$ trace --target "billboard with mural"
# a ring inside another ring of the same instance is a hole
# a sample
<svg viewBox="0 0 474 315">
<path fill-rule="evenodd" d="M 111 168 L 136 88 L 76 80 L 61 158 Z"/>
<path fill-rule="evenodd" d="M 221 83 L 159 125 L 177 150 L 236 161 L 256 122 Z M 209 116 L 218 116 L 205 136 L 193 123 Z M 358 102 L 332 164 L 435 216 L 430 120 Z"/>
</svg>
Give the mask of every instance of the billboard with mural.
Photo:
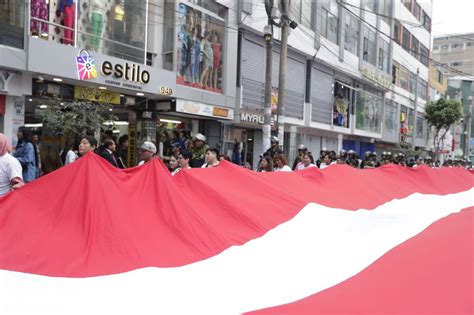
<svg viewBox="0 0 474 315">
<path fill-rule="evenodd" d="M 177 80 L 177 84 L 219 93 L 223 93 L 222 67 L 223 63 L 223 45 L 225 33 L 224 21 L 217 17 L 201 12 L 198 7 L 193 7 L 180 2 L 179 7 L 177 26 Z"/>
</svg>

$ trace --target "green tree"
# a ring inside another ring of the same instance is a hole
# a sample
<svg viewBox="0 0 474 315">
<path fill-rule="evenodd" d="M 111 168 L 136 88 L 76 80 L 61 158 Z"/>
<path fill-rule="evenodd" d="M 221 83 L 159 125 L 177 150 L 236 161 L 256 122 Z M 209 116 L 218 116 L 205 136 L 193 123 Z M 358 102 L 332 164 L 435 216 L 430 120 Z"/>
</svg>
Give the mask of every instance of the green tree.
<svg viewBox="0 0 474 315">
<path fill-rule="evenodd" d="M 75 101 L 71 102 L 64 102 L 48 106 L 43 113 L 43 123 L 53 132 L 57 135 L 69 137 L 79 134 L 93 134 L 102 127 L 104 122 L 117 120 L 117 117 L 114 116 L 111 110 L 112 106 L 107 104 L 95 103 L 83 101 Z"/>
<path fill-rule="evenodd" d="M 430 126 L 434 127 L 435 131 L 433 142 L 436 153 L 443 147 L 445 137 L 448 131 L 453 124 L 458 122 L 463 118 L 462 104 L 460 101 L 456 100 L 439 99 L 438 101 L 434 102 L 430 102 L 425 106 L 426 118 Z"/>
</svg>

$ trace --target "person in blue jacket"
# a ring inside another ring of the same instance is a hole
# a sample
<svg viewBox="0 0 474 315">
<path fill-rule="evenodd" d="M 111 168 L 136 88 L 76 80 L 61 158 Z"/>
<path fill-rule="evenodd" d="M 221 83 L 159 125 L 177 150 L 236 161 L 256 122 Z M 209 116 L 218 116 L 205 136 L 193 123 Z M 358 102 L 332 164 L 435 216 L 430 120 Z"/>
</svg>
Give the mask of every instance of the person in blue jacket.
<svg viewBox="0 0 474 315">
<path fill-rule="evenodd" d="M 18 129 L 17 134 L 18 141 L 14 155 L 20 163 L 23 170 L 22 174 L 24 183 L 29 182 L 37 178 L 37 162 L 36 151 L 32 142 L 32 134 L 30 130 L 26 127 L 23 126 Z"/>
</svg>

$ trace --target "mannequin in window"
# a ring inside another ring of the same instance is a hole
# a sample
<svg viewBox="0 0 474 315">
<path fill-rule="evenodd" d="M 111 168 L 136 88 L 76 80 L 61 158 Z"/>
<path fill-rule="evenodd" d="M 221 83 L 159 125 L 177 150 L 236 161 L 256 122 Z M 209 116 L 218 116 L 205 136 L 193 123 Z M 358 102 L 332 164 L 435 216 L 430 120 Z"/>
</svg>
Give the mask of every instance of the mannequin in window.
<svg viewBox="0 0 474 315">
<path fill-rule="evenodd" d="M 92 49 L 98 52 L 101 44 L 105 18 L 104 13 L 103 4 L 101 0 L 90 0 L 89 16 L 91 23 L 91 34 L 94 36 L 90 36 L 90 42 Z"/>
<path fill-rule="evenodd" d="M 213 57 L 212 78 L 212 87 L 215 89 L 219 88 L 218 87 L 218 72 L 220 68 L 221 60 L 221 44 L 218 36 L 216 32 L 213 36 L 212 44 L 211 44 L 213 52 Z"/>
<path fill-rule="evenodd" d="M 119 43 L 124 43 L 125 41 L 126 24 L 125 13 L 125 6 L 123 0 L 117 0 L 115 5 L 111 7 L 111 12 L 108 23 L 108 29 L 113 35 L 113 40 Z M 115 55 L 119 55 L 120 47 L 122 47 L 118 44 L 114 44 L 114 51 Z"/>
<path fill-rule="evenodd" d="M 75 26 L 75 5 L 74 0 L 61 0 L 59 9 L 63 16 L 64 33 L 63 44 L 69 44 L 74 45 L 74 31 L 72 30 Z"/>
<path fill-rule="evenodd" d="M 203 40 L 201 44 L 201 50 L 203 53 L 202 71 L 201 80 L 201 84 L 203 88 L 209 87 L 212 85 L 210 81 L 211 81 L 212 69 L 214 59 L 213 56 L 213 50 L 211 44 L 211 33 L 208 32 Z"/>
<path fill-rule="evenodd" d="M 36 18 L 47 21 L 49 20 L 49 13 L 48 6 L 44 0 L 31 0 L 31 17 Z M 48 24 L 44 22 L 40 22 L 31 18 L 30 26 L 30 30 L 32 35 L 48 34 Z M 14 19 L 11 20 L 14 21 Z"/>
</svg>

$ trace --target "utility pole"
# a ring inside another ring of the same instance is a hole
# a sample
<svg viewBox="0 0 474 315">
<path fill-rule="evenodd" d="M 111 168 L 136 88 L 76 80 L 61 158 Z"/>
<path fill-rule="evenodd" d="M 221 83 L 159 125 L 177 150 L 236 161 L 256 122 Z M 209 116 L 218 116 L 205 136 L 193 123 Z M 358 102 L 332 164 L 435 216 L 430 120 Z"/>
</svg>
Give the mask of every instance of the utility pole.
<svg viewBox="0 0 474 315">
<path fill-rule="evenodd" d="M 412 142 L 412 148 L 414 151 L 415 147 L 416 132 L 417 126 L 417 120 L 418 100 L 418 96 L 419 90 L 418 92 L 419 86 L 419 68 L 417 68 L 416 79 L 415 93 L 414 102 L 414 112 L 413 119 Z"/>
<path fill-rule="evenodd" d="M 271 140 L 271 123 L 272 105 L 271 101 L 272 91 L 272 57 L 273 35 L 273 21 L 271 16 L 273 7 L 273 0 L 265 0 L 265 7 L 267 14 L 268 18 L 268 22 L 264 29 L 264 37 L 266 44 L 266 64 L 265 87 L 265 95 L 264 120 L 264 124 L 262 128 L 263 136 L 262 148 L 264 151 L 270 148 Z"/>
<path fill-rule="evenodd" d="M 279 145 L 284 149 L 284 125 L 283 118 L 285 115 L 285 86 L 286 70 L 287 56 L 288 34 L 290 20 L 288 14 L 289 16 L 289 0 L 281 0 L 281 38 L 280 61 L 279 77 L 278 96 L 278 131 Z"/>
<path fill-rule="evenodd" d="M 465 153 L 464 157 L 467 157 L 468 160 L 470 160 L 470 147 L 471 131 L 472 117 L 473 103 L 472 96 L 469 96 L 468 99 L 467 107 L 468 111 L 466 116 L 465 118 L 466 124 L 465 133 L 466 131 L 465 138 Z"/>
</svg>

